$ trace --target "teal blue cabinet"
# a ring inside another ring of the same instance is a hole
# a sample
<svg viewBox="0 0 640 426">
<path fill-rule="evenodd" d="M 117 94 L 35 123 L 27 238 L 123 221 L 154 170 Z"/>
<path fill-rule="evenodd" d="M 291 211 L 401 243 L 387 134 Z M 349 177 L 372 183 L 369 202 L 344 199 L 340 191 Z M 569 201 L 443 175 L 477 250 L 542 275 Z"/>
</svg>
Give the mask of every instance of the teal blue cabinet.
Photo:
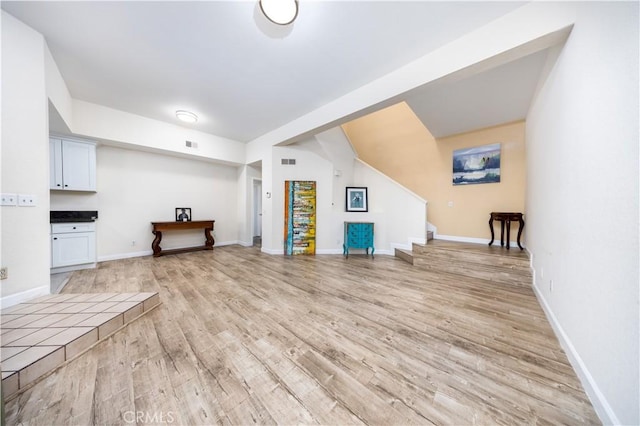
<svg viewBox="0 0 640 426">
<path fill-rule="evenodd" d="M 350 248 L 365 249 L 368 256 L 369 252 L 369 249 L 371 249 L 372 258 L 375 250 L 374 245 L 374 223 L 368 222 L 344 222 L 344 235 L 343 254 L 348 257 Z"/>
</svg>

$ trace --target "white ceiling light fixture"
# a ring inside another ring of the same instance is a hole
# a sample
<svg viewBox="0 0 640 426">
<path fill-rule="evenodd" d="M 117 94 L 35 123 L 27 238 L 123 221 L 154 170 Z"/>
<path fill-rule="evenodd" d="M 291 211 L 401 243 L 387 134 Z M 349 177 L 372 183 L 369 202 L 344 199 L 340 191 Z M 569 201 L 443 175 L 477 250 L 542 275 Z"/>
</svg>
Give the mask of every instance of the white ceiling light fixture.
<svg viewBox="0 0 640 426">
<path fill-rule="evenodd" d="M 184 122 L 189 123 L 194 123 L 198 121 L 198 119 L 197 115 L 191 112 L 184 110 L 177 110 L 175 114 L 177 118 Z"/>
<path fill-rule="evenodd" d="M 272 22 L 279 25 L 287 25 L 292 23 L 296 18 L 298 14 L 298 0 L 259 0 L 260 7 L 264 15 Z"/>
</svg>

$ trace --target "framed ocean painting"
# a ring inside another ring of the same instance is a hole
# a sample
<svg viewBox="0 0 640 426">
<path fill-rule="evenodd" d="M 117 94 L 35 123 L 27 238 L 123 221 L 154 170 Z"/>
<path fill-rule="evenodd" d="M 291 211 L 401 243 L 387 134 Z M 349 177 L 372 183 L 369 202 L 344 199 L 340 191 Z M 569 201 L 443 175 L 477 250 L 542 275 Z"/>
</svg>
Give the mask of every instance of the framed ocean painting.
<svg viewBox="0 0 640 426">
<path fill-rule="evenodd" d="M 487 145 L 453 151 L 453 185 L 462 185 L 492 183 L 500 183 L 500 143 L 495 144 Z"/>
</svg>

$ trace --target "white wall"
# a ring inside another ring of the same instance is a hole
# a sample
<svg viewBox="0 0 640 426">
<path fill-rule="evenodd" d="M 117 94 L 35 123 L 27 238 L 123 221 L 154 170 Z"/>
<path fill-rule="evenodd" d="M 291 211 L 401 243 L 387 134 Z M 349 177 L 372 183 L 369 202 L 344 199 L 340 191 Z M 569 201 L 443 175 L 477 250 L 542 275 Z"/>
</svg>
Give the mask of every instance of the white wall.
<svg viewBox="0 0 640 426">
<path fill-rule="evenodd" d="M 70 129 L 76 134 L 104 141 L 109 141 L 131 146 L 136 149 L 178 154 L 235 165 L 244 164 L 246 144 L 225 138 L 160 121 L 121 111 L 88 102 L 73 99 L 73 125 Z M 188 148 L 184 145 L 186 140 L 198 143 L 198 148 Z"/>
<path fill-rule="evenodd" d="M 527 239 L 535 273 L 535 289 L 602 420 L 606 423 L 636 425 L 640 423 L 639 404 L 639 227 L 638 119 L 639 67 L 638 2 L 547 4 L 539 6 L 552 14 L 559 9 L 574 14 L 575 26 L 566 44 L 539 90 L 527 117 Z"/>
<path fill-rule="evenodd" d="M 45 41 L 45 77 L 47 97 L 55 109 L 56 113 L 65 124 L 68 129 L 73 127 L 72 116 L 73 112 L 72 107 L 72 99 L 67 87 L 48 47 Z"/>
<path fill-rule="evenodd" d="M 284 189 L 285 181 L 290 180 L 316 181 L 316 254 L 338 249 L 338 242 L 335 236 L 334 225 L 331 220 L 332 202 L 332 173 L 333 167 L 331 163 L 310 150 L 317 142 L 312 139 L 302 144 L 289 147 L 273 147 L 272 152 L 273 156 L 272 181 L 272 196 L 270 200 L 272 224 L 270 245 L 266 247 L 263 239 L 263 251 L 274 254 L 282 254 L 284 250 Z M 281 165 L 281 158 L 296 159 L 296 165 Z"/>
<path fill-rule="evenodd" d="M 368 187 L 369 209 L 368 213 L 343 213 L 343 221 L 370 221 L 375 223 L 375 239 L 376 253 L 393 255 L 395 248 L 411 249 L 411 243 L 415 242 L 422 244 L 426 243 L 427 209 L 426 201 L 375 169 L 360 160 L 356 160 L 354 170 L 354 180 L 352 186 L 363 186 Z"/>
<path fill-rule="evenodd" d="M 237 217 L 237 171 L 235 167 L 188 159 L 177 158 L 160 154 L 137 151 L 102 145 L 97 148 L 97 194 L 75 194 L 53 193 L 51 209 L 98 209 L 97 233 L 98 261 L 152 254 L 151 245 L 153 238 L 150 222 L 155 221 L 175 221 L 175 207 L 191 207 L 193 220 L 215 219 L 215 235 L 216 245 L 236 243 L 238 234 Z M 165 249 L 203 244 L 204 238 L 202 230 L 164 233 L 161 247 Z"/>
<path fill-rule="evenodd" d="M 31 297 L 49 293 L 50 277 L 49 202 L 49 176 L 47 104 L 44 69 L 45 53 L 45 44 L 42 36 L 3 11 L 1 17 L 2 31 L 1 51 L 2 59 L 2 101 L 1 192 L 31 194 L 38 198 L 37 207 L 0 207 L 2 244 L 0 264 L 8 268 L 9 279 L 1 281 L 2 306 L 14 304 Z"/>
<path fill-rule="evenodd" d="M 344 211 L 345 197 L 345 188 L 354 184 L 354 161 L 356 154 L 350 142 L 340 127 L 335 128 L 325 131 L 315 136 L 327 159 L 332 163 L 334 175 L 332 180 L 333 186 L 333 197 L 334 211 L 339 213 Z"/>
<path fill-rule="evenodd" d="M 348 141 L 340 129 L 333 129 L 304 142 L 282 147 L 273 147 L 273 192 L 270 201 L 271 217 L 271 244 L 266 246 L 263 238 L 263 251 L 274 254 L 283 254 L 284 234 L 284 181 L 289 180 L 305 180 L 316 181 L 316 253 L 320 254 L 343 253 L 343 221 L 371 221 L 375 223 L 375 245 L 376 253 L 393 255 L 395 247 L 410 248 L 411 242 L 424 242 L 426 234 L 426 202 L 376 170 L 356 159 Z M 347 186 L 368 186 L 369 202 L 369 212 L 345 212 L 345 192 Z M 296 159 L 296 165 L 281 165 L 281 158 Z M 335 170 L 341 171 L 337 177 Z"/>
</svg>

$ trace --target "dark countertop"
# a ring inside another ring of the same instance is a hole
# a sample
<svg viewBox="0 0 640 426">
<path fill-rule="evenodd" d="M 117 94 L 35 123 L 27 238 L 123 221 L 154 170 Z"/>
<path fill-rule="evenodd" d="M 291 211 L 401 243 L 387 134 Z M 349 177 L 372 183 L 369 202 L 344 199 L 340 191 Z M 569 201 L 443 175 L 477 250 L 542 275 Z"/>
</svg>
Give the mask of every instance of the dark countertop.
<svg viewBox="0 0 640 426">
<path fill-rule="evenodd" d="M 72 218 L 71 218 L 62 218 L 58 219 L 50 219 L 50 223 L 69 223 L 88 222 L 95 222 L 95 219 Z"/>
<path fill-rule="evenodd" d="M 82 210 L 80 211 L 50 211 L 50 223 L 62 223 L 85 222 L 94 222 L 98 217 L 98 211 L 88 211 Z"/>
</svg>

